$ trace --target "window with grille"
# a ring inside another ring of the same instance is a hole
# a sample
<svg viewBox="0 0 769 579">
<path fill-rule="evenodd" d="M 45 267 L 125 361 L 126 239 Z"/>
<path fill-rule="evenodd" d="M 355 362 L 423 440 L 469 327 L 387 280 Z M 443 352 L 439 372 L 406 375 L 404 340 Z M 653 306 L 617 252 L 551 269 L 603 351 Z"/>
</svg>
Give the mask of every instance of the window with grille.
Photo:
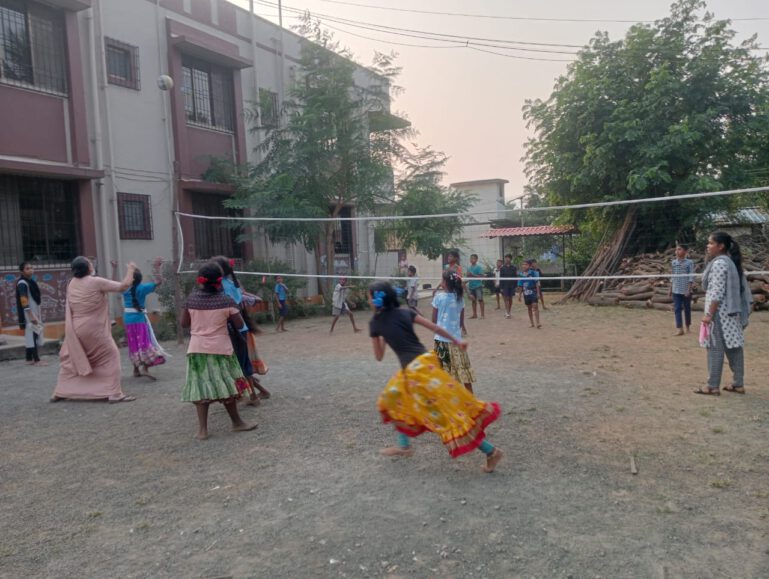
<svg viewBox="0 0 769 579">
<path fill-rule="evenodd" d="M 277 127 L 278 123 L 279 108 L 278 101 L 278 97 L 277 93 L 269 90 L 259 88 L 259 105 L 260 123 L 263 128 L 272 128 Z"/>
<path fill-rule="evenodd" d="M 105 38 L 105 54 L 108 83 L 137 90 L 140 90 L 139 65 L 139 54 L 138 47 L 109 38 Z"/>
<path fill-rule="evenodd" d="M 120 239 L 128 239 L 149 240 L 153 239 L 153 233 L 151 211 L 151 197 L 148 195 L 125 193 L 118 193 L 118 210 L 120 233 Z"/>
<path fill-rule="evenodd" d="M 42 265 L 68 265 L 80 252 L 80 235 L 78 194 L 71 182 L 6 175 L 0 175 L 0 268 L 16 267 L 22 260 L 29 260 Z"/>
<path fill-rule="evenodd" d="M 184 96 L 185 113 L 188 123 L 232 132 L 234 128 L 234 105 L 232 72 L 228 69 L 199 60 L 188 57 L 183 57 L 183 65 L 182 92 Z"/>
<path fill-rule="evenodd" d="M 35 89 L 54 94 L 67 94 L 67 71 L 64 21 L 61 13 L 33 2 L 24 2 L 20 0 L 0 0 L 0 82 Z"/>
</svg>

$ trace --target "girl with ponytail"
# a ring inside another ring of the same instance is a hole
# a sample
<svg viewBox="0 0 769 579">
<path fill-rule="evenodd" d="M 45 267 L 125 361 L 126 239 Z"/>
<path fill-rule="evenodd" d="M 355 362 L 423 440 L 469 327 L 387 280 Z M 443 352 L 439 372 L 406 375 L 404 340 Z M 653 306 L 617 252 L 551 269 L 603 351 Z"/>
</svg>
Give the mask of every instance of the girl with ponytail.
<svg viewBox="0 0 769 579">
<path fill-rule="evenodd" d="M 155 292 L 157 288 L 163 281 L 159 271 L 164 259 L 157 257 L 153 263 L 153 282 L 143 282 L 143 274 L 138 268 L 134 270 L 131 286 L 123 294 L 124 314 L 123 319 L 130 359 L 133 365 L 133 377 L 145 377 L 154 381 L 155 377 L 149 373 L 149 367 L 164 364 L 169 355 L 162 349 L 156 338 L 150 321 L 147 315 L 145 306 L 147 296 Z M 113 261 L 113 272 L 117 264 Z"/>
<path fill-rule="evenodd" d="M 197 440 L 208 439 L 208 408 L 211 403 L 220 401 L 225 407 L 231 420 L 233 431 L 246 431 L 255 429 L 257 424 L 247 424 L 240 417 L 237 407 L 237 400 L 248 386 L 228 335 L 228 325 L 232 325 L 237 331 L 246 325 L 234 301 L 222 292 L 223 272 L 218 264 L 211 261 L 200 268 L 197 278 L 198 288 L 191 293 L 184 306 L 181 321 L 182 326 L 190 328 L 191 334 L 187 352 L 187 367 L 185 384 L 182 391 L 182 401 L 193 403 L 196 407 L 198 422 Z"/>
<path fill-rule="evenodd" d="M 486 455 L 485 472 L 493 472 L 504 454 L 486 439 L 485 428 L 500 416 L 500 406 L 495 402 L 489 403 L 479 400 L 457 380 L 443 370 L 437 355 L 432 351 L 428 352 L 415 333 L 414 326 L 420 325 L 448 340 L 463 351 L 468 346 L 462 339 L 419 315 L 413 309 L 401 309 L 394 288 L 386 281 L 377 281 L 369 287 L 369 302 L 374 312 L 369 326 L 376 360 L 382 361 L 388 344 L 398 357 L 401 368 L 391 377 L 376 403 L 385 423 L 392 422 L 398 433 L 398 445 L 381 450 L 382 455 L 408 457 L 414 454 L 410 439 L 428 431 L 436 432 L 453 458 L 478 449 Z M 448 294 L 450 300 L 456 300 L 456 293 Z"/>
</svg>

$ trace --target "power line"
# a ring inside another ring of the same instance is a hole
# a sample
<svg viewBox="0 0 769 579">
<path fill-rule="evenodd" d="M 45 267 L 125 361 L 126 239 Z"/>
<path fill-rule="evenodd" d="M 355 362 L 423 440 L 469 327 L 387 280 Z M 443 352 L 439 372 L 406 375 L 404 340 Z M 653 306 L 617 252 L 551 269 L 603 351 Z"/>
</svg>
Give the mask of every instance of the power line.
<svg viewBox="0 0 769 579">
<path fill-rule="evenodd" d="M 599 19 L 567 18 L 539 17 L 531 17 L 481 14 L 473 13 L 461 13 L 437 11 L 411 9 L 374 5 L 351 2 L 340 0 L 320 0 L 328 3 L 380 10 L 410 13 L 426 14 L 459 17 L 523 21 L 561 22 L 574 23 L 653 23 L 654 20 Z M 750 17 L 748 18 L 731 18 L 730 21 L 769 21 L 769 17 Z"/>
<path fill-rule="evenodd" d="M 516 44 L 528 46 L 541 46 L 574 48 L 581 49 L 587 47 L 583 45 L 535 42 L 472 36 L 433 32 L 415 29 L 388 26 L 381 24 L 349 19 L 321 13 L 317 12 L 311 12 L 312 15 L 338 23 L 361 28 L 371 29 L 382 32 L 389 30 L 401 33 L 419 34 L 429 36 L 453 39 L 451 40 L 494 42 L 508 44 Z M 294 13 L 303 14 L 308 11 L 288 6 L 284 4 L 282 9 Z M 276 3 L 265 0 L 255 0 L 260 4 L 266 5 L 272 7 L 278 7 Z"/>
</svg>

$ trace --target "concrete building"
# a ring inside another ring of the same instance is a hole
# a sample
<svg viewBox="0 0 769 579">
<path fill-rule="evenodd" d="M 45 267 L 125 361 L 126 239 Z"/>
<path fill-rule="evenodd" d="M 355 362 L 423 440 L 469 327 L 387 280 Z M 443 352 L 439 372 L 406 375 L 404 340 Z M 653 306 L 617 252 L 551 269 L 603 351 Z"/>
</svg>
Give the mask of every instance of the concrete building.
<svg viewBox="0 0 769 579">
<path fill-rule="evenodd" d="M 221 201 L 233 192 L 230 187 L 202 180 L 211 157 L 226 157 L 237 163 L 254 162 L 259 133 L 249 131 L 248 103 L 272 103 L 272 114 L 261 114 L 261 124 L 276 123 L 281 100 L 296 73 L 301 44 L 305 40 L 224 0 L 0 0 L 0 318 L 4 327 L 12 327 L 16 322 L 14 284 L 20 260 L 34 260 L 43 292 L 45 320 L 62 320 L 70 259 L 81 254 L 93 257 L 101 275 L 109 275 L 109 261 L 135 261 L 145 272 L 155 256 L 177 257 L 173 210 L 197 214 L 226 215 Z M 264 237 L 240 244 L 232 232 L 210 221 L 183 221 L 185 262 L 221 253 L 245 260 L 257 256 L 281 259 L 300 271 L 315 273 L 315 259 L 301 247 L 266 244 Z M 370 270 L 372 253 L 367 225 L 346 223 L 339 228 L 340 261 L 352 268 Z M 387 81 L 360 67 L 355 78 L 360 86 Z M 174 85 L 170 91 L 159 90 L 159 76 L 170 75 Z"/>
<path fill-rule="evenodd" d="M 496 260 L 502 257 L 502 241 L 498 239 L 492 239 L 482 236 L 490 229 L 489 222 L 495 219 L 501 219 L 505 217 L 505 185 L 508 181 L 501 179 L 488 179 L 482 180 L 453 183 L 451 187 L 465 194 L 475 196 L 476 200 L 470 211 L 478 213 L 474 223 L 464 227 L 462 235 L 464 242 L 459 248 L 461 265 L 469 264 L 469 255 L 474 254 L 479 255 L 479 263 L 485 267 L 491 268 L 495 267 Z M 409 253 L 405 258 L 405 262 L 416 267 L 419 278 L 435 287 L 438 280 L 429 278 L 441 278 L 443 266 L 446 262 L 446 254 L 439 260 L 429 260 L 424 256 Z"/>
</svg>

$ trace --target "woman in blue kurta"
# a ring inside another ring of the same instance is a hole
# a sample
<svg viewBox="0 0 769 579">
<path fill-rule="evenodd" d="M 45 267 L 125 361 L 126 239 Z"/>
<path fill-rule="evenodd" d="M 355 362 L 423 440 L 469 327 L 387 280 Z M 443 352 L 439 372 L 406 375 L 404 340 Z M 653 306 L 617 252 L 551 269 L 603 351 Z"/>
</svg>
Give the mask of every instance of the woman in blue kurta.
<svg viewBox="0 0 769 579">
<path fill-rule="evenodd" d="M 125 327 L 127 344 L 129 351 L 129 357 L 134 367 L 134 377 L 144 376 L 152 380 L 156 379 L 149 372 L 150 367 L 165 363 L 168 355 L 158 343 L 147 315 L 145 305 L 147 296 L 155 291 L 162 282 L 159 270 L 162 259 L 158 258 L 153 265 L 154 282 L 143 282 L 143 277 L 140 269 L 135 271 L 131 287 L 123 293 L 124 309 L 123 319 Z"/>
</svg>

